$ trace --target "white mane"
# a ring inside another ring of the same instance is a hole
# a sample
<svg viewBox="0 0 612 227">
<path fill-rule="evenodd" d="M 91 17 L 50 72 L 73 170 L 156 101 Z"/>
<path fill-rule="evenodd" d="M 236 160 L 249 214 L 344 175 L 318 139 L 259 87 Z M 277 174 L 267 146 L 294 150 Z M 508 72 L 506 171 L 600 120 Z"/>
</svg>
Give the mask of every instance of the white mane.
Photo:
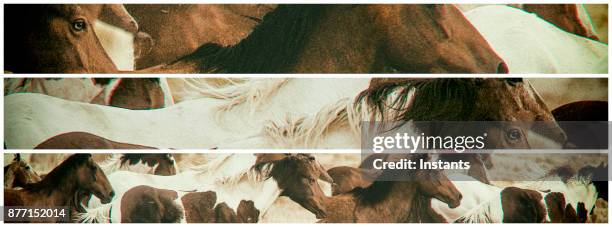
<svg viewBox="0 0 612 227">
<path fill-rule="evenodd" d="M 123 156 L 123 154 L 115 154 L 117 153 L 113 154 L 101 163 L 99 165 L 105 174 L 109 174 L 119 170 L 121 170 L 121 159 Z"/>
<path fill-rule="evenodd" d="M 361 132 L 362 122 L 367 121 L 375 121 L 380 119 L 380 113 L 370 111 L 369 105 L 363 100 L 358 100 L 358 95 L 351 99 L 347 98 L 341 99 L 335 103 L 324 107 L 319 111 L 313 115 L 307 116 L 286 116 L 285 118 L 274 121 L 268 121 L 265 126 L 262 134 L 276 147 L 296 147 L 300 148 L 309 147 L 315 147 L 328 132 L 335 129 L 347 126 L 352 133 L 357 137 Z M 390 108 L 396 110 L 409 107 L 412 102 L 407 102 L 404 106 L 400 107 Z M 391 103 L 396 97 L 396 95 L 391 95 L 387 98 L 386 103 Z M 415 94 L 412 91 L 411 95 Z"/>
<path fill-rule="evenodd" d="M 220 173 L 212 175 L 216 177 L 214 182 L 218 186 L 231 187 L 241 182 L 245 179 L 252 182 L 257 182 L 267 178 L 272 168 L 272 164 L 266 164 L 260 173 L 252 168 L 254 163 L 245 163 L 241 165 L 229 164 L 228 163 L 236 160 L 241 161 L 245 154 L 217 154 L 218 156 L 204 164 L 197 166 L 190 167 L 191 170 L 196 171 L 201 174 Z M 231 168 L 223 168 L 224 165 Z"/>
<path fill-rule="evenodd" d="M 500 195 L 492 197 L 489 201 L 482 203 L 476 207 L 475 207 L 470 211 L 466 214 L 456 220 L 462 223 L 500 223 L 502 222 L 501 218 L 503 217 L 503 212 L 502 208 Z"/>
<path fill-rule="evenodd" d="M 288 82 L 291 78 L 254 78 L 244 81 L 237 82 L 234 80 L 226 79 L 228 85 L 219 87 L 207 82 L 203 82 L 192 78 L 184 78 L 183 83 L 190 89 L 184 89 L 184 96 L 187 98 L 199 98 L 206 97 L 226 100 L 226 103 L 218 107 L 221 111 L 228 111 L 241 104 L 246 104 L 250 112 L 256 111 L 264 102 L 268 98 L 277 92 L 284 84 Z"/>
<path fill-rule="evenodd" d="M 73 214 L 74 216 L 74 220 L 79 223 L 107 223 L 110 219 L 110 214 L 113 203 L 109 203 L 107 204 L 103 204 L 94 208 L 84 207 L 82 208 L 86 211 L 83 213 L 77 212 Z"/>
</svg>

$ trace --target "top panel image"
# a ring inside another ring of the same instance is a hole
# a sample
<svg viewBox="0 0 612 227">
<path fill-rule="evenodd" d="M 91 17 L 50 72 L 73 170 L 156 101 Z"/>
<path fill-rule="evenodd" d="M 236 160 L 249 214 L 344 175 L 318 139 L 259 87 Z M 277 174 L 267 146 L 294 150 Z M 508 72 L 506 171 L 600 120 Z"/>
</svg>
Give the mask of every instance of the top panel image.
<svg viewBox="0 0 612 227">
<path fill-rule="evenodd" d="M 101 5 L 91 4 L 77 5 L 7 4 L 4 7 L 4 73 L 190 73 L 250 74 L 265 73 L 506 73 L 516 74 L 527 73 L 557 74 L 568 73 L 593 74 L 608 73 L 608 4 L 520 4 L 498 5 L 438 4 L 370 5 L 273 5 L 147 4 Z"/>
</svg>

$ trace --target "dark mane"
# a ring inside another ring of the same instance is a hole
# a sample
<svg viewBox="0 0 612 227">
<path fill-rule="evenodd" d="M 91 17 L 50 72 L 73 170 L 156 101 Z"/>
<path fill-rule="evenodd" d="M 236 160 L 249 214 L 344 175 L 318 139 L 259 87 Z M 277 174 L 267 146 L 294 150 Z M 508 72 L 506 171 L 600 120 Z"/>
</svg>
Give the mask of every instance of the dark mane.
<svg viewBox="0 0 612 227">
<path fill-rule="evenodd" d="M 54 189 L 59 186 L 66 187 L 68 182 L 74 179 L 68 179 L 68 176 L 76 174 L 77 168 L 84 164 L 91 158 L 91 154 L 74 154 L 68 158 L 58 166 L 54 168 L 51 172 L 46 175 L 42 181 L 24 186 L 25 190 L 35 191 L 40 190 Z M 76 182 L 72 182 L 69 184 L 73 184 Z"/>
<path fill-rule="evenodd" d="M 303 49 L 307 41 L 307 37 L 325 13 L 325 5 L 292 5 L 279 5 L 276 9 L 265 16 L 262 23 L 255 27 L 250 35 L 234 46 L 224 47 L 210 43 L 203 45 L 194 52 L 178 60 L 174 63 L 182 61 L 194 62 L 199 66 L 201 71 L 212 73 L 275 73 L 286 72 L 298 61 L 298 55 Z"/>
<path fill-rule="evenodd" d="M 466 121 L 470 118 L 476 103 L 476 91 L 479 79 L 449 78 L 442 79 L 408 79 L 403 81 L 391 83 L 385 83 L 375 87 L 367 89 L 359 94 L 356 105 L 364 100 L 370 110 L 381 117 L 381 122 L 390 116 L 388 110 L 397 111 L 398 113 L 392 115 L 396 117 L 387 120 L 393 121 L 402 122 L 411 120 L 416 121 Z M 409 94 L 415 88 L 414 98 L 410 106 L 406 106 L 411 100 Z M 387 104 L 387 100 L 392 96 L 396 97 Z"/>
<path fill-rule="evenodd" d="M 282 159 L 274 161 L 257 163 L 257 164 L 250 168 L 258 174 L 266 174 L 262 176 L 262 180 L 266 180 L 274 176 L 280 177 L 277 179 L 285 179 L 281 176 L 284 176 L 292 172 L 292 167 L 296 167 L 292 165 L 295 162 L 292 162 L 290 156 Z"/>
</svg>

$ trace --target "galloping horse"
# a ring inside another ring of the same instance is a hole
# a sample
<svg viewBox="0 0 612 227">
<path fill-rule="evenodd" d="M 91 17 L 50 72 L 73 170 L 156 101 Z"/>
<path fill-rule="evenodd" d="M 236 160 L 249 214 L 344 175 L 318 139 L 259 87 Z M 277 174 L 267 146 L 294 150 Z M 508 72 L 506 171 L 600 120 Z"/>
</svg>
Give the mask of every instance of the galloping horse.
<svg viewBox="0 0 612 227">
<path fill-rule="evenodd" d="M 92 194 L 101 200 L 102 203 L 109 203 L 114 196 L 114 191 L 105 175 L 99 167 L 91 158 L 91 154 L 76 154 L 71 156 L 45 176 L 43 180 L 39 182 L 25 185 L 23 189 L 17 190 L 4 188 L 4 206 L 27 206 L 37 208 L 47 208 L 53 206 L 68 206 L 72 210 L 78 209 L 81 196 L 85 194 Z"/>
<path fill-rule="evenodd" d="M 199 73 L 203 72 L 214 73 L 364 73 L 385 72 L 385 66 L 406 73 L 507 73 L 507 67 L 454 5 L 426 5 L 408 4 L 406 5 L 281 5 L 266 15 L 262 21 L 249 36 L 234 46 L 224 47 L 213 44 L 204 45 L 193 53 L 171 64 L 153 68 L 144 72 L 185 72 Z"/>
<path fill-rule="evenodd" d="M 15 188 L 19 187 L 23 188 L 27 184 L 38 182 L 41 180 L 40 176 L 36 173 L 26 161 L 22 160 L 20 154 L 15 154 L 12 162 L 8 165 L 4 167 L 4 188 Z"/>
<path fill-rule="evenodd" d="M 199 197 L 195 194 L 210 191 L 215 192 L 217 200 L 214 204 L 224 202 L 233 210 L 238 210 L 242 200 L 253 201 L 256 209 L 260 211 L 260 215 L 265 214 L 268 207 L 281 195 L 287 196 L 320 218 L 325 217 L 325 209 L 322 203 L 324 195 L 316 180 L 320 177 L 332 181 L 313 156 L 302 154 L 272 154 L 246 155 L 230 154 L 218 158 L 205 167 L 205 171 L 184 172 L 172 177 L 163 177 L 147 175 L 141 175 L 129 172 L 117 172 L 109 176 L 113 185 L 117 190 L 117 197 L 112 204 L 104 205 L 99 205 L 94 201 L 90 201 L 90 208 L 86 208 L 87 213 L 79 215 L 82 221 L 104 221 L 121 222 L 132 211 L 124 211 L 123 207 L 136 201 L 127 201 L 123 198 L 127 196 L 133 197 L 130 190 L 136 186 L 145 185 L 153 188 L 170 190 L 178 194 L 174 202 L 182 205 L 177 207 L 191 207 L 186 204 L 194 202 L 187 198 Z M 192 217 L 186 216 L 180 222 L 188 222 Z M 181 211 L 189 215 L 189 210 Z M 130 209 L 139 209 L 139 207 L 134 207 Z M 189 182 L 184 181 L 189 178 Z"/>
</svg>

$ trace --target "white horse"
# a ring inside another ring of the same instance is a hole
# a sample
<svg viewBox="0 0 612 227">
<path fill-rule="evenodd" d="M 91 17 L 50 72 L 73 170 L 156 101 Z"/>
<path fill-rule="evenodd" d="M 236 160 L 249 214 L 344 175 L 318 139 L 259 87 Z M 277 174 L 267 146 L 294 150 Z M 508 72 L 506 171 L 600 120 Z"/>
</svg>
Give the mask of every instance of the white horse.
<svg viewBox="0 0 612 227">
<path fill-rule="evenodd" d="M 203 98 L 186 101 L 164 109 L 137 111 L 111 107 L 72 102 L 38 94 L 13 94 L 5 97 L 5 142 L 8 148 L 30 149 L 53 136 L 68 132 L 79 131 L 91 133 L 115 141 L 157 147 L 184 148 L 212 148 L 234 143 L 260 134 L 263 124 L 270 120 L 278 120 L 315 113 L 323 107 L 345 97 L 352 97 L 368 86 L 369 79 L 338 79 L 334 78 L 318 79 L 254 79 L 242 84 L 218 91 L 213 90 L 207 91 L 219 95 L 230 95 L 230 99 Z"/>
<path fill-rule="evenodd" d="M 180 196 L 175 202 L 183 209 L 181 197 L 190 192 L 197 192 L 214 191 L 218 195 L 215 205 L 223 202 L 236 211 L 241 200 L 251 200 L 260 212 L 260 221 L 267 210 L 281 194 L 284 189 L 280 187 L 279 182 L 287 179 L 278 179 L 270 173 L 274 171 L 276 161 L 286 161 L 286 158 L 263 161 L 255 155 L 247 154 L 225 154 L 219 156 L 205 165 L 196 170 L 182 172 L 173 176 L 157 176 L 124 171 L 118 171 L 107 176 L 115 192 L 114 200 L 108 204 L 103 204 L 95 197 L 91 198 L 85 213 L 78 215 L 80 221 L 121 222 L 121 212 L 122 198 L 128 190 L 140 185 L 145 185 L 160 189 L 166 189 L 176 191 Z M 322 179 L 331 180 L 318 162 L 311 158 L 309 163 L 320 174 Z M 331 188 L 329 184 L 322 185 L 325 195 L 331 195 Z M 302 170 L 289 169 L 283 171 L 296 171 L 301 173 Z M 306 160 L 298 158 L 292 161 L 303 162 Z M 253 168 L 260 164 L 265 165 L 260 168 Z M 298 178 L 310 176 L 286 176 Z M 300 155 L 290 155 L 287 157 L 300 157 Z M 288 165 L 292 167 L 301 165 Z M 185 222 L 184 216 L 181 222 Z M 315 183 L 316 188 L 320 186 Z"/>
<path fill-rule="evenodd" d="M 510 73 L 578 73 L 582 74 L 593 73 L 608 73 L 608 48 L 606 44 L 566 32 L 558 28 L 533 14 L 512 7 L 495 5 L 474 8 L 464 14 L 506 63 Z"/>
</svg>

